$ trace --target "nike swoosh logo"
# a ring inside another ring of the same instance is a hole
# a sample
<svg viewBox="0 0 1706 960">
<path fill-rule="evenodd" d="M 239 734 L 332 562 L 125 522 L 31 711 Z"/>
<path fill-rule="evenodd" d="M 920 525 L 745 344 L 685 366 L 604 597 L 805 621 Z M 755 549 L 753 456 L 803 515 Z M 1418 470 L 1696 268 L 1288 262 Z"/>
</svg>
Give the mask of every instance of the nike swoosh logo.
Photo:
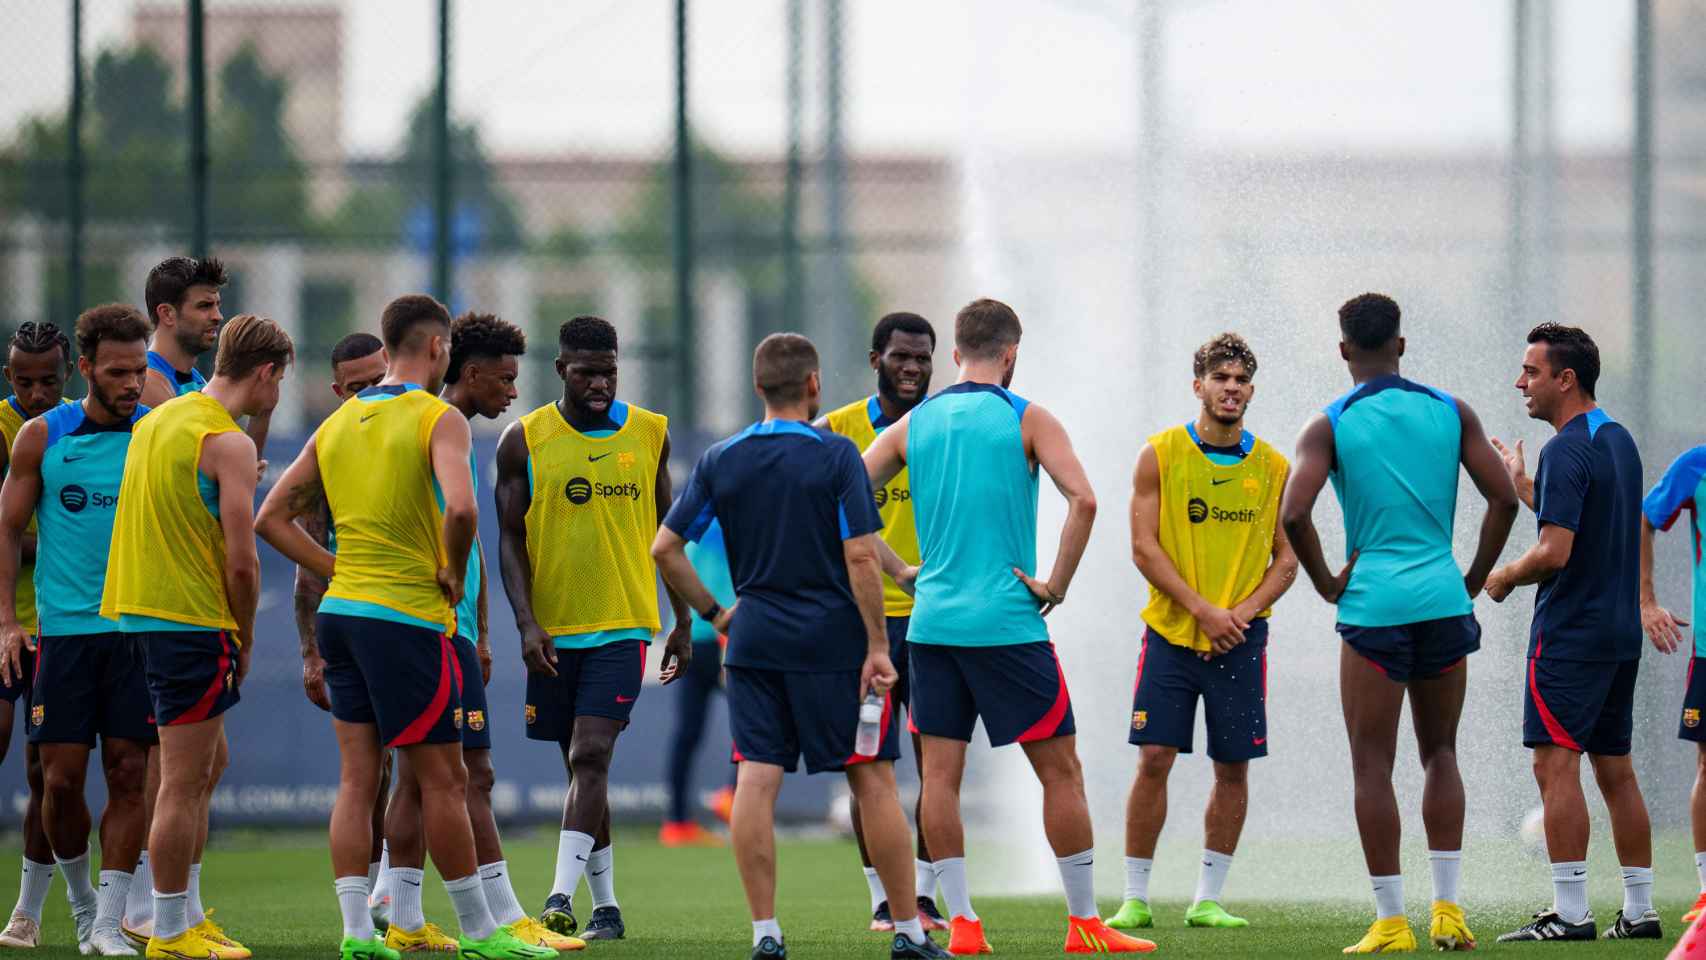
<svg viewBox="0 0 1706 960">
<path fill-rule="evenodd" d="M 576 855 L 576 859 L 583 862 L 587 862 L 588 858 L 585 856 L 580 855 Z"/>
<path fill-rule="evenodd" d="M 1574 876 L 1582 876 L 1587 872 L 1584 870 L 1576 870 L 1572 872 Z"/>
<path fill-rule="evenodd" d="M 409 880 L 405 878 L 400 878 L 404 883 L 419 887 L 423 885 L 419 882 Z"/>
<path fill-rule="evenodd" d="M 601 876 L 604 874 L 609 872 L 608 867 L 604 870 L 600 871 L 596 871 L 590 872 L 590 876 Z"/>
<path fill-rule="evenodd" d="M 85 459 L 87 455 L 64 455 L 61 462 L 69 463 L 79 461 Z"/>
<path fill-rule="evenodd" d="M 588 462 L 597 462 L 611 455 L 608 451 L 607 453 L 597 456 L 588 455 Z"/>
<path fill-rule="evenodd" d="M 1202 861 L 1202 865 L 1206 867 L 1213 867 L 1212 863 L 1208 861 Z"/>
<path fill-rule="evenodd" d="M 378 411 L 377 411 L 361 417 L 359 422 L 364 423 L 378 415 Z"/>
<path fill-rule="evenodd" d="M 1253 745 L 1258 745 L 1256 746 L 1264 745 L 1266 741 L 1266 737 L 1253 737 L 1252 740 Z"/>
<path fill-rule="evenodd" d="M 1233 478 L 1226 478 L 1222 479 L 1211 479 L 1211 485 L 1216 486 L 1231 482 Z"/>
<path fill-rule="evenodd" d="M 636 697 L 625 697 L 618 695 L 616 698 L 616 702 L 620 704 L 631 703 L 635 701 Z"/>
</svg>

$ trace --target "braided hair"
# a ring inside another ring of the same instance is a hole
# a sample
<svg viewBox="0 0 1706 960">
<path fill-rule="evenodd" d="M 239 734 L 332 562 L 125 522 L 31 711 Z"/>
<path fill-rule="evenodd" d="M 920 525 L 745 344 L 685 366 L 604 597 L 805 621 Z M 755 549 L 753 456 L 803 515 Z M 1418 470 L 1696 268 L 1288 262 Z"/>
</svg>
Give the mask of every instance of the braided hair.
<svg viewBox="0 0 1706 960">
<path fill-rule="evenodd" d="M 68 336 L 52 322 L 25 321 L 18 327 L 10 341 L 9 348 L 32 354 L 46 353 L 56 347 L 60 349 L 64 366 L 69 369 L 72 356 Z"/>
</svg>

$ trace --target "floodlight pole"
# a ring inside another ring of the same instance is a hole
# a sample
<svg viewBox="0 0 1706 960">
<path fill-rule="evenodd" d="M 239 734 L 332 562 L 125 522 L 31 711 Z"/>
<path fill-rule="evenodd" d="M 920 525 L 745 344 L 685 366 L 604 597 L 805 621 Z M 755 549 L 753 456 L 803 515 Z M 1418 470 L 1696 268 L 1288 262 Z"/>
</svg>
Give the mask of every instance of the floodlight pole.
<svg viewBox="0 0 1706 960">
<path fill-rule="evenodd" d="M 1651 373 L 1654 360 L 1653 301 L 1653 254 L 1654 232 L 1653 197 L 1654 138 L 1653 13 L 1651 0 L 1635 0 L 1634 61 L 1634 125 L 1631 164 L 1632 196 L 1632 304 L 1634 421 L 1644 439 L 1651 434 Z"/>
<path fill-rule="evenodd" d="M 451 0 L 438 0 L 438 20 L 437 80 L 433 119 L 433 188 L 434 204 L 433 287 L 436 298 L 448 305 L 452 302 L 454 282 L 452 260 L 452 161 L 450 155 L 449 85 L 450 65 Z"/>
<path fill-rule="evenodd" d="M 676 339 L 674 360 L 676 368 L 678 420 L 689 429 L 697 427 L 697 372 L 693 354 L 695 327 L 693 290 L 694 272 L 692 191 L 692 149 L 688 116 L 688 0 L 675 0 L 675 144 L 673 197 L 674 217 L 673 245 L 675 273 Z"/>
<path fill-rule="evenodd" d="M 72 312 L 81 311 L 84 302 L 83 249 L 84 217 L 84 163 L 82 131 L 84 99 L 83 66 L 81 51 L 82 39 L 82 0 L 71 0 L 71 85 L 68 115 L 68 244 L 67 255 L 69 307 Z"/>
<path fill-rule="evenodd" d="M 205 38 L 205 14 L 202 0 L 187 0 L 187 82 L 190 135 L 189 165 L 192 217 L 190 242 L 191 254 L 199 259 L 208 253 L 208 176 L 209 158 L 207 136 Z"/>
</svg>

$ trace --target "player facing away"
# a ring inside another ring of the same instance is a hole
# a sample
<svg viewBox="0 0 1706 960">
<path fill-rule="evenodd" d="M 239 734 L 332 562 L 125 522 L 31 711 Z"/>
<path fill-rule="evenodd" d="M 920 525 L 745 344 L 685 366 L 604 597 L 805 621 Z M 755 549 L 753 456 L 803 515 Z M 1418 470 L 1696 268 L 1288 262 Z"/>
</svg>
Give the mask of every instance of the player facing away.
<svg viewBox="0 0 1706 960">
<path fill-rule="evenodd" d="M 1336 605 L 1341 648 L 1340 691 L 1352 761 L 1355 813 L 1376 902 L 1376 922 L 1346 954 L 1414 950 L 1415 939 L 1406 917 L 1399 857 L 1401 822 L 1391 780 L 1400 714 L 1408 695 L 1424 777 L 1422 809 L 1433 883 L 1429 937 L 1439 950 L 1470 950 L 1476 942 L 1458 902 L 1465 796 L 1455 754 L 1456 733 L 1465 697 L 1468 655 L 1480 647 L 1480 628 L 1472 604 L 1503 547 L 1516 513 L 1516 495 L 1472 408 L 1442 391 L 1404 378 L 1399 369 L 1405 350 L 1400 308 L 1391 298 L 1371 292 L 1351 299 L 1339 308 L 1340 351 L 1355 386 L 1305 425 L 1282 503 L 1282 524 L 1303 569 L 1322 598 Z M 1459 572 L 1452 551 L 1460 463 L 1488 504 L 1469 572 Z M 1329 477 L 1344 513 L 1348 561 L 1336 575 L 1329 567 L 1311 516 L 1316 501 Z"/>
<path fill-rule="evenodd" d="M 171 400 L 136 423 L 125 463 L 99 614 L 140 640 L 159 741 L 160 791 L 147 845 L 152 854 L 155 908 L 148 957 L 247 957 L 249 951 L 223 934 L 210 919 L 192 917 L 192 873 L 206 840 L 210 782 L 223 736 L 223 714 L 235 705 L 250 662 L 259 579 L 252 510 L 258 468 L 254 444 L 238 427 L 235 418 L 273 409 L 294 350 L 289 336 L 269 320 L 245 314 L 230 321 L 221 332 L 214 377 L 202 391 Z"/>
<path fill-rule="evenodd" d="M 585 942 L 551 932 L 525 912 L 515 896 L 490 800 L 495 780 L 491 755 L 491 718 L 485 693 L 492 662 L 487 624 L 487 579 L 480 539 L 476 533 L 469 552 L 462 599 L 457 608 L 453 648 L 461 681 L 462 759 L 468 775 L 467 806 L 483 888 L 494 922 L 525 942 L 561 950 L 583 950 Z M 451 324 L 450 360 L 441 397 L 467 419 L 500 417 L 516 396 L 515 382 L 526 343 L 523 331 L 491 314 L 469 313 L 457 317 Z M 406 753 L 397 760 L 397 789 L 390 802 L 383 829 L 389 846 L 389 885 L 393 898 L 385 944 L 400 952 L 455 951 L 456 941 L 425 920 L 421 904 L 424 858 L 420 785 Z M 471 453 L 468 465 L 471 488 L 478 494 L 478 466 Z"/>
<path fill-rule="evenodd" d="M 4 373 L 14 392 L 0 402 L 0 470 L 6 467 L 12 445 L 27 421 L 69 401 L 63 395 L 72 360 L 68 338 L 52 323 L 24 322 L 9 342 Z M 49 891 L 55 867 L 53 852 L 42 825 L 42 774 L 38 750 L 26 740 L 24 752 L 28 795 L 23 821 L 22 874 L 18 900 L 4 930 L 0 932 L 0 948 L 32 948 L 39 945 L 42 909 Z M 14 722 L 13 706 L 21 700 L 27 719 L 31 679 L 34 674 L 34 651 L 27 644 L 21 653 L 20 669 L 0 681 L 0 762 L 9 750 Z M 33 575 L 35 523 L 32 518 L 23 535 L 19 571 L 12 609 L 19 624 L 32 636 L 37 626 Z"/>
<path fill-rule="evenodd" d="M 957 954 L 991 952 L 968 893 L 959 799 L 967 746 L 980 717 L 992 747 L 1019 742 L 1042 785 L 1044 831 L 1056 855 L 1069 908 L 1065 952 L 1148 952 L 1155 944 L 1111 930 L 1099 917 L 1093 889 L 1093 835 L 1075 743 L 1075 726 L 1067 686 L 1043 617 L 1064 599 L 1089 537 L 1096 509 L 1095 495 L 1062 425 L 1048 411 L 1009 392 L 1023 329 L 1014 310 L 999 301 L 979 298 L 956 315 L 954 359 L 961 369 L 958 382 L 922 403 L 879 436 L 863 457 L 874 487 L 883 487 L 907 468 L 922 559 L 908 639 L 911 661 L 913 723 L 923 737 L 923 829 L 950 914 L 950 951 Z M 1068 510 L 1053 569 L 1046 581 L 1035 578 L 1036 518 L 1039 465 L 1067 500 Z"/>
<path fill-rule="evenodd" d="M 516 619 L 527 671 L 526 737 L 558 744 L 569 779 L 553 885 L 539 920 L 565 937 L 577 929 L 571 901 L 584 872 L 594 908 L 582 935 L 587 940 L 623 938 L 626 929 L 615 894 L 606 781 L 614 747 L 641 691 L 649 645 L 660 625 L 656 568 L 647 550 L 671 501 L 667 417 L 617 399 L 618 361 L 616 329 L 600 317 L 576 317 L 561 325 L 555 368 L 565 387 L 562 398 L 530 412 L 503 432 L 497 454 L 501 573 Z M 689 609 L 671 592 L 674 626 L 665 644 L 664 665 L 691 657 Z"/>
<path fill-rule="evenodd" d="M 702 740 L 712 698 L 722 691 L 722 638 L 713 624 L 695 614 L 691 622 L 692 657 L 676 678 L 675 720 L 667 762 L 669 814 L 659 831 L 659 844 L 668 847 L 691 846 L 721 846 L 721 839 L 691 817 L 689 792 L 694 758 Z M 701 581 L 719 606 L 734 606 L 735 596 L 720 525 L 713 522 L 698 541 L 686 544 L 687 557 Z M 732 784 L 721 789 L 732 794 Z"/>
<path fill-rule="evenodd" d="M 374 939 L 367 897 L 372 814 L 385 747 L 403 751 L 419 785 L 426 847 L 439 870 L 460 924 L 459 952 L 467 960 L 541 960 L 555 952 L 521 942 L 493 920 L 480 877 L 467 807 L 467 774 L 462 761 L 463 689 L 473 678 L 461 677 L 453 637 L 478 515 L 469 470 L 470 434 L 467 420 L 437 396 L 450 362 L 450 316 L 442 304 L 424 295 L 404 295 L 387 304 L 380 322 L 389 365 L 384 380 L 348 401 L 324 421 L 267 497 L 256 520 L 257 532 L 287 557 L 329 581 L 315 626 L 340 754 L 340 784 L 331 819 L 331 856 L 344 933 L 340 951 L 344 960 L 396 959 L 400 954 Z M 335 521 L 336 558 L 292 521 L 323 499 Z"/>
<path fill-rule="evenodd" d="M 1642 641 L 1639 576 L 1643 476 L 1639 453 L 1630 433 L 1597 406 L 1594 392 L 1600 370 L 1599 349 L 1582 329 L 1546 322 L 1531 330 L 1516 387 L 1524 396 L 1529 417 L 1550 423 L 1557 433 L 1540 452 L 1536 476 L 1528 477 L 1520 444 L 1500 450 L 1519 495 L 1537 517 L 1539 541 L 1516 560 L 1493 571 L 1485 583 L 1489 597 L 1501 602 L 1518 586 L 1538 584 L 1528 649 L 1522 742 L 1533 750 L 1533 770 L 1541 795 L 1554 893 L 1554 903 L 1520 928 L 1500 936 L 1500 941 L 1594 939 L 1597 928 L 1587 900 L 1588 811 L 1580 782 L 1581 756 L 1586 753 L 1608 810 L 1624 886 L 1624 903 L 1605 938 L 1661 938 L 1660 916 L 1652 908 L 1651 825 L 1630 757 L 1636 680 Z"/>
<path fill-rule="evenodd" d="M 1289 463 L 1277 450 L 1242 427 L 1255 390 L 1256 356 L 1241 336 L 1225 332 L 1201 346 L 1193 356 L 1193 390 L 1202 405 L 1197 420 L 1154 434 L 1140 452 L 1134 474 L 1130 522 L 1133 558 L 1150 587 L 1136 676 L 1129 742 L 1140 747 L 1138 767 L 1127 805 L 1124 904 L 1108 925 L 1118 928 L 1146 928 L 1154 923 L 1147 890 L 1157 843 L 1166 817 L 1168 776 L 1179 752 L 1191 752 L 1198 699 L 1203 703 L 1214 782 L 1204 817 L 1205 837 L 1197 891 L 1185 919 L 1190 926 L 1224 928 L 1248 925 L 1221 907 L 1222 891 L 1243 826 L 1248 802 L 1247 772 L 1250 760 L 1267 755 L 1266 680 L 1268 621 L 1273 603 L 1290 587 L 1298 566 L 1277 519 Z"/>
<path fill-rule="evenodd" d="M 1694 611 L 1706 611 L 1706 569 L 1700 545 L 1706 532 L 1699 505 L 1706 504 L 1706 445 L 1700 445 L 1678 456 L 1643 500 L 1640 554 L 1640 608 L 1644 630 L 1656 649 L 1670 655 L 1684 644 L 1683 629 L 1691 625 L 1660 604 L 1654 583 L 1653 540 L 1655 531 L 1668 531 L 1686 508 L 1691 536 L 1692 604 Z M 1683 924 L 1691 924 L 1706 907 L 1706 729 L 1702 729 L 1702 709 L 1706 707 L 1706 670 L 1695 673 L 1701 659 L 1706 657 L 1706 640 L 1696 628 L 1692 642 L 1678 737 L 1697 745 L 1697 765 L 1690 806 L 1696 865 L 1702 894 L 1682 917 Z"/>
<path fill-rule="evenodd" d="M 734 760 L 739 766 L 732 822 L 732 845 L 753 920 L 753 958 L 785 958 L 785 942 L 776 911 L 775 803 L 783 779 L 803 755 L 807 774 L 842 771 L 862 807 L 866 846 L 893 901 L 892 958 L 946 957 L 942 948 L 927 937 L 917 912 L 905 819 L 892 770 L 899 743 L 891 692 L 898 676 L 889 658 L 877 532 L 882 524 L 858 450 L 850 440 L 809 424 L 818 413 L 821 384 L 817 351 L 803 335 L 783 333 L 766 337 L 754 351 L 754 386 L 765 406 L 765 419 L 714 445 L 700 458 L 680 499 L 671 507 L 651 549 L 664 576 L 697 612 L 730 637 L 726 663 Z M 738 602 L 725 611 L 705 587 L 685 555 L 686 541 L 699 539 L 714 520 L 722 526 Z M 881 699 L 874 746 L 859 745 L 862 701 Z"/>
<path fill-rule="evenodd" d="M 831 412 L 816 424 L 853 440 L 862 453 L 887 428 L 923 401 L 929 390 L 936 339 L 934 329 L 925 318 L 913 313 L 891 313 L 880 319 L 873 332 L 870 362 L 877 375 L 877 393 Z M 905 564 L 916 566 L 920 559 L 907 474 L 904 470 L 876 493 L 883 526 L 880 537 Z M 897 706 L 910 704 L 909 661 L 906 638 L 913 605 L 912 596 L 885 573 L 884 580 L 884 609 L 891 659 L 899 676 L 892 695 Z M 935 875 L 926 839 L 919 831 L 914 875 L 920 915 L 927 931 L 947 927 L 934 902 Z M 852 822 L 871 896 L 874 931 L 893 929 L 886 893 L 866 851 L 857 802 L 852 803 Z M 920 736 L 913 734 L 915 762 L 922 763 Z"/>
</svg>

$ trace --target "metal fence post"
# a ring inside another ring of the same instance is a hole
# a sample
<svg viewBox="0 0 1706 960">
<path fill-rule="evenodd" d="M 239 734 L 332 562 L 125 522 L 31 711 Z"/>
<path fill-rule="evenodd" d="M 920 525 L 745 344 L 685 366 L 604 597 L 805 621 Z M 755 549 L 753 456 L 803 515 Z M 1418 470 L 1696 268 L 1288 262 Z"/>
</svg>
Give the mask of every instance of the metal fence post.
<svg viewBox="0 0 1706 960">
<path fill-rule="evenodd" d="M 72 311 L 81 310 L 83 301 L 84 164 L 82 130 L 82 116 L 84 101 L 83 66 L 81 52 L 82 30 L 82 0 L 71 0 L 71 68 L 72 74 L 68 120 L 68 240 L 67 255 L 69 304 Z"/>
<path fill-rule="evenodd" d="M 786 94 L 787 102 L 785 187 L 783 201 L 783 256 L 784 278 L 783 326 L 788 329 L 799 330 L 803 321 L 803 280 L 799 233 L 802 168 L 803 110 L 803 0 L 787 0 Z"/>
<path fill-rule="evenodd" d="M 673 194 L 674 198 L 674 234 L 673 238 L 676 328 L 675 363 L 677 378 L 678 421 L 690 430 L 697 426 L 697 373 L 693 352 L 695 333 L 693 290 L 694 276 L 692 162 L 692 148 L 688 120 L 688 0 L 675 0 L 675 145 Z"/>
<path fill-rule="evenodd" d="M 450 156 L 449 84 L 450 56 L 451 0 L 439 0 L 437 87 L 435 100 L 433 166 L 434 213 L 433 280 L 435 296 L 447 305 L 451 303 L 454 283 L 451 260 L 452 186 L 452 160 Z"/>
<path fill-rule="evenodd" d="M 1650 439 L 1651 427 L 1650 386 L 1654 359 L 1653 304 L 1653 146 L 1654 134 L 1653 97 L 1653 13 L 1651 0 L 1635 0 L 1634 59 L 1634 125 L 1631 164 L 1632 196 L 1631 252 L 1632 258 L 1632 323 L 1634 363 L 1634 421 L 1643 440 Z"/>
<path fill-rule="evenodd" d="M 203 0 L 188 0 L 187 16 L 188 66 L 187 86 L 189 103 L 190 147 L 189 165 L 190 169 L 192 218 L 190 244 L 192 255 L 199 258 L 207 256 L 209 239 L 208 206 L 208 177 L 209 159 L 207 135 L 205 41 Z"/>
</svg>

